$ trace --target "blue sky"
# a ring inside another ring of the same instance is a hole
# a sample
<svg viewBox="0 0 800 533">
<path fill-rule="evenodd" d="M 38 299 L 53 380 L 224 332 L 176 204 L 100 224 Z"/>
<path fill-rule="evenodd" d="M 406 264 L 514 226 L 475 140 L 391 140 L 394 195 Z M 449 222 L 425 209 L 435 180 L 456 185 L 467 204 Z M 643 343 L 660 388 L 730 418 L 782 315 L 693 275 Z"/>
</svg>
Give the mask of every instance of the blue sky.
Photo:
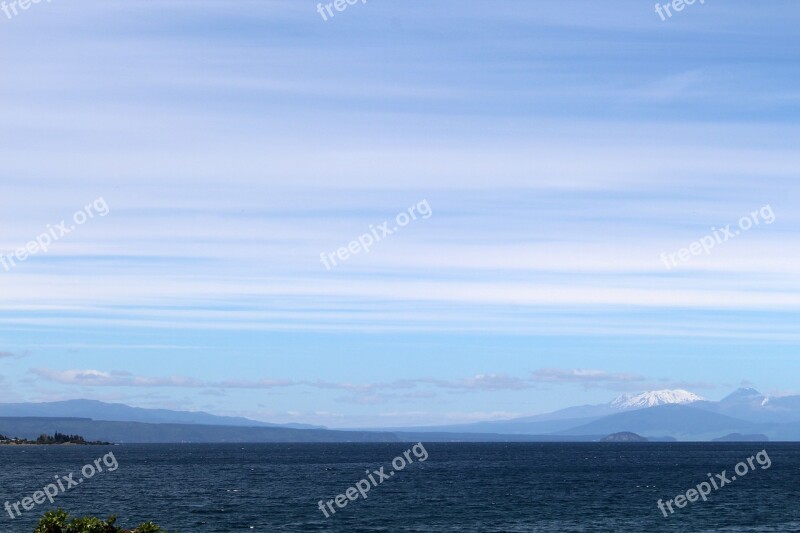
<svg viewBox="0 0 800 533">
<path fill-rule="evenodd" d="M 744 383 L 774 394 L 798 393 L 800 300 L 799 181 L 800 100 L 796 1 L 705 1 L 662 21 L 648 2 L 480 2 L 368 0 L 323 21 L 313 1 L 206 1 L 113 2 L 52 0 L 0 20 L 0 255 L 8 255 L 101 197 L 109 209 L 6 271 L 0 266 L 0 372 L 4 402 L 91 398 L 140 406 L 203 410 L 280 422 L 311 422 L 337 427 L 414 425 L 504 418 L 608 400 L 621 393 L 679 386 L 715 400 Z M 423 201 L 431 216 L 418 218 L 328 271 L 319 255 L 332 252 Z M 774 217 L 667 270 L 661 258 L 767 207 Z"/>
</svg>

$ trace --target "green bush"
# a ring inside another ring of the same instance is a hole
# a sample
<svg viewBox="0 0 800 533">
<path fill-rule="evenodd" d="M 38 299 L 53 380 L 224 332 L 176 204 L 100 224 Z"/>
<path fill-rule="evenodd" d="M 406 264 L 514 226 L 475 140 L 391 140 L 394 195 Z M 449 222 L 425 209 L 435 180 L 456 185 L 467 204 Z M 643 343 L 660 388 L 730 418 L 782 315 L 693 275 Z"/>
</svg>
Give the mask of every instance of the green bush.
<svg viewBox="0 0 800 533">
<path fill-rule="evenodd" d="M 60 509 L 56 511 L 49 511 L 39 521 L 34 533 L 168 533 L 163 529 L 151 522 L 144 523 L 132 530 L 125 530 L 115 525 L 117 517 L 111 516 L 105 521 L 94 517 L 70 518 L 66 511 Z"/>
</svg>

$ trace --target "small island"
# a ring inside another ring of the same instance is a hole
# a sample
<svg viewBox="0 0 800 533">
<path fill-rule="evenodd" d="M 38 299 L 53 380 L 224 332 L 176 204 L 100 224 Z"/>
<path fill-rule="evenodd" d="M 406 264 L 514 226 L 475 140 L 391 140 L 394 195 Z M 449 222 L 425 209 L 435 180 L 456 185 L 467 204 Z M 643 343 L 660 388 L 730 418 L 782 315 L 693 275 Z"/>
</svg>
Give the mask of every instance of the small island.
<svg viewBox="0 0 800 533">
<path fill-rule="evenodd" d="M 712 439 L 712 442 L 768 442 L 769 440 L 768 436 L 761 434 L 748 434 L 732 433 L 727 435 L 717 438 Z"/>
<path fill-rule="evenodd" d="M 620 432 L 612 434 L 600 439 L 600 442 L 648 442 L 648 439 L 637 434 L 630 432 Z"/>
<path fill-rule="evenodd" d="M 10 437 L 0 434 L 0 445 L 111 445 L 107 442 L 97 441 L 86 441 L 81 435 L 70 435 L 56 432 L 51 436 L 46 434 L 42 434 L 34 441 L 22 438 Z"/>
</svg>

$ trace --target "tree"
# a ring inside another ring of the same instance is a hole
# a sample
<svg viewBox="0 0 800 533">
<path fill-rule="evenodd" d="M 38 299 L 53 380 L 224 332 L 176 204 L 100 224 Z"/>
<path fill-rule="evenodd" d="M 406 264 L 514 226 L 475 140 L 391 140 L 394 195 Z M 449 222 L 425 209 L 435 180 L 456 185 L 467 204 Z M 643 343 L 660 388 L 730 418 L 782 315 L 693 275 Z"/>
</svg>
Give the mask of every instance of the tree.
<svg viewBox="0 0 800 533">
<path fill-rule="evenodd" d="M 168 533 L 164 529 L 150 522 L 144 523 L 132 530 L 125 530 L 115 525 L 117 517 L 111 516 L 105 521 L 94 517 L 70 518 L 68 513 L 61 509 L 47 512 L 39 521 L 34 533 Z"/>
</svg>

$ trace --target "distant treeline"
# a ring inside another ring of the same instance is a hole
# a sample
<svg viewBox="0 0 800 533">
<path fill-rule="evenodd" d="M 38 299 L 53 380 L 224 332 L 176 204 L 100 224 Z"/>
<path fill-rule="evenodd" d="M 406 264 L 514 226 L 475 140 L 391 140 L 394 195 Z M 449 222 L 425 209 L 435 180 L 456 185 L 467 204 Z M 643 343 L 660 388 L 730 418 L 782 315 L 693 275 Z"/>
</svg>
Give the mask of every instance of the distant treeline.
<svg viewBox="0 0 800 533">
<path fill-rule="evenodd" d="M 42 445 L 65 444 L 77 444 L 81 445 L 92 444 L 102 444 L 107 445 L 110 443 L 97 441 L 88 442 L 80 435 L 73 435 L 61 433 L 57 431 L 54 435 L 42 434 L 34 441 L 26 439 L 14 438 L 0 434 L 0 444 L 37 444 Z"/>
<path fill-rule="evenodd" d="M 85 444 L 85 439 L 79 435 L 70 435 L 57 432 L 52 436 L 43 434 L 38 437 L 36 441 L 37 444 L 62 444 L 66 443 L 81 444 Z"/>
</svg>

